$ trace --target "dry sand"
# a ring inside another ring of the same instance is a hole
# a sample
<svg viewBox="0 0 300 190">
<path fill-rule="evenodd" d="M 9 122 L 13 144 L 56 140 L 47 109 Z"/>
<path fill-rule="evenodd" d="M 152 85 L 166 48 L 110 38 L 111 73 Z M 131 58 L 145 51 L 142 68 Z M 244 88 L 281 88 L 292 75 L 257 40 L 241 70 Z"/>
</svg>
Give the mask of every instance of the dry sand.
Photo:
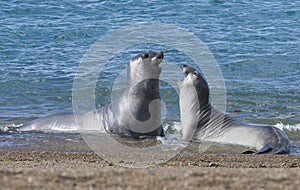
<svg viewBox="0 0 300 190">
<path fill-rule="evenodd" d="M 292 155 L 252 155 L 230 154 L 225 155 L 215 154 L 196 154 L 182 153 L 177 155 L 167 162 L 152 167 L 144 168 L 125 168 L 110 162 L 104 160 L 97 155 L 91 152 L 82 153 L 62 152 L 24 151 L 0 151 L 0 189 L 105 189 L 299 189 L 300 185 L 300 156 Z"/>
</svg>

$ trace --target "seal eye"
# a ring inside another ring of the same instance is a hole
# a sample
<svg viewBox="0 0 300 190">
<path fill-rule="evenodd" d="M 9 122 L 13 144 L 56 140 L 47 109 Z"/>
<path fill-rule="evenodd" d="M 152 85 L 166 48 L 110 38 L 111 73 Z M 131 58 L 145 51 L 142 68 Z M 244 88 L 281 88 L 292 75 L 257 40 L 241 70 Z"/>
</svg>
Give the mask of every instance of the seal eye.
<svg viewBox="0 0 300 190">
<path fill-rule="evenodd" d="M 149 53 L 148 55 L 147 53 L 143 55 L 143 57 L 144 59 L 149 58 Z"/>
<path fill-rule="evenodd" d="M 185 71 L 184 74 L 187 75 L 190 73 L 187 71 Z"/>
</svg>

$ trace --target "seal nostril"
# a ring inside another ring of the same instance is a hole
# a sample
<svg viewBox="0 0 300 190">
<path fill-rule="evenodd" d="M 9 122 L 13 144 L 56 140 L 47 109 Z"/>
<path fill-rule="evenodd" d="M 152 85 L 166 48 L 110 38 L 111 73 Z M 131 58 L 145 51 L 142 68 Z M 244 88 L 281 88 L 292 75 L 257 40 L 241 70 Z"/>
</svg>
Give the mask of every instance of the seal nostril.
<svg viewBox="0 0 300 190">
<path fill-rule="evenodd" d="M 164 56 L 163 52 L 160 52 L 161 56 L 161 60 L 162 58 L 163 60 Z"/>
<path fill-rule="evenodd" d="M 157 55 L 158 60 L 159 59 L 163 59 L 164 57 L 163 52 L 158 52 Z"/>
<path fill-rule="evenodd" d="M 187 65 L 185 64 L 182 65 L 183 67 L 187 67 Z"/>
</svg>

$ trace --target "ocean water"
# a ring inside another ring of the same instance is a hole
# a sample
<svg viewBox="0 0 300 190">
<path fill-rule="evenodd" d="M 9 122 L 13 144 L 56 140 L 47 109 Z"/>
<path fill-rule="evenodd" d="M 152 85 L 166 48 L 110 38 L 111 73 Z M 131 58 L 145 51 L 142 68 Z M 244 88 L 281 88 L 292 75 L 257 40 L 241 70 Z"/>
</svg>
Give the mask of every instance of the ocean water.
<svg viewBox="0 0 300 190">
<path fill-rule="evenodd" d="M 262 1 L 254 0 L 228 1 L 222 0 L 176 1 L 82 1 L 78 0 L 70 1 L 40 1 L 34 0 L 20 1 L 1 1 L 0 18 L 0 129 L 0 149 L 36 149 L 74 151 L 81 151 L 85 149 L 78 145 L 82 140 L 79 133 L 73 132 L 66 132 L 61 129 L 52 129 L 45 131 L 37 131 L 17 132 L 8 127 L 17 126 L 48 115 L 72 112 L 72 96 L 73 84 L 77 69 L 85 55 L 95 42 L 111 32 L 142 23 L 156 23 L 176 26 L 192 34 L 203 42 L 210 51 L 217 62 L 222 74 L 226 89 L 226 112 L 237 119 L 253 123 L 262 123 L 276 126 L 285 130 L 292 141 L 292 154 L 300 154 L 300 4 L 299 0 L 282 1 L 272 0 Z M 176 48 L 153 43 L 143 43 L 142 39 L 140 44 L 134 45 L 114 54 L 106 64 L 104 71 L 100 73 L 95 92 L 95 104 L 97 108 L 110 103 L 114 81 L 125 68 L 129 60 L 133 55 L 147 51 L 165 51 L 165 62 L 171 62 L 178 66 L 182 64 L 194 64 L 190 58 Z M 165 82 L 161 82 L 161 94 L 167 108 L 165 128 L 169 131 L 174 131 L 174 123 L 179 122 L 179 114 L 178 97 L 175 87 Z M 118 41 L 111 41 L 111 47 L 118 47 Z M 153 27 L 154 31 L 160 31 L 159 27 Z M 182 79 L 181 75 L 175 75 L 176 79 Z"/>
</svg>

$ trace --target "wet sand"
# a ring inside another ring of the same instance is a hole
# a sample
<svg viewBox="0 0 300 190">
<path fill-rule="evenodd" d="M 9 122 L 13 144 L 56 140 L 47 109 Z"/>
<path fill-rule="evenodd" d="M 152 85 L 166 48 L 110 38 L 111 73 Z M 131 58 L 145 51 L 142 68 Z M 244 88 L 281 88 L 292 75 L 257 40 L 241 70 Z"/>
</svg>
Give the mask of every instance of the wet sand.
<svg viewBox="0 0 300 190">
<path fill-rule="evenodd" d="M 294 155 L 253 155 L 231 154 L 224 155 L 220 154 L 194 153 L 180 153 L 168 161 L 155 166 L 144 168 L 125 168 L 119 165 L 105 160 L 92 152 L 59 152 L 37 151 L 21 151 L 11 150 L 9 151 L 0 151 L 0 179 L 1 189 L 196 189 L 297 189 L 300 185 L 300 156 Z"/>
</svg>

